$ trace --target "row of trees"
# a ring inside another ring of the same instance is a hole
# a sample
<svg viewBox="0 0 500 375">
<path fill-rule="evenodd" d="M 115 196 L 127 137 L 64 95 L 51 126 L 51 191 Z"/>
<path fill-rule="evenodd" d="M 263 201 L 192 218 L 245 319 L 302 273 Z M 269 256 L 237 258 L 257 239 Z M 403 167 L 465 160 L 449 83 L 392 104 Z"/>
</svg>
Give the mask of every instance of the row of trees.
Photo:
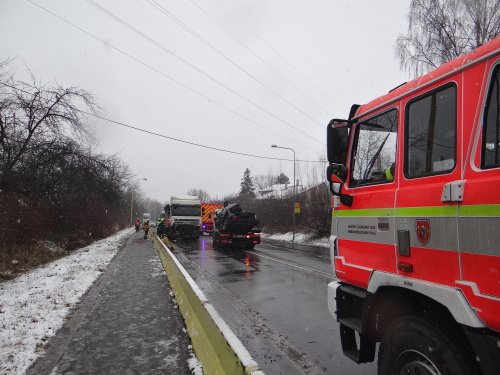
<svg viewBox="0 0 500 375">
<path fill-rule="evenodd" d="M 190 189 L 186 194 L 198 196 L 202 201 L 218 203 L 229 202 L 239 202 L 245 210 L 256 212 L 262 227 L 268 233 L 292 231 L 292 214 L 295 201 L 300 203 L 302 208 L 301 214 L 296 216 L 297 231 L 309 233 L 319 236 L 327 235 L 330 227 L 329 193 L 326 185 L 321 181 L 323 164 L 319 163 L 314 167 L 306 169 L 300 169 L 298 175 L 300 180 L 307 179 L 310 183 L 310 187 L 301 191 L 294 198 L 291 189 L 289 194 L 281 198 L 264 198 L 258 193 L 264 190 L 268 190 L 274 185 L 283 185 L 291 183 L 289 177 L 281 172 L 277 175 L 270 173 L 253 177 L 249 168 L 245 169 L 241 180 L 239 193 L 227 195 L 221 198 L 211 197 L 204 189 Z"/>
<path fill-rule="evenodd" d="M 329 192 L 324 182 L 320 180 L 318 170 L 322 168 L 324 164 L 319 164 L 314 167 L 307 169 L 310 186 L 306 189 L 300 189 L 294 197 L 291 192 L 284 197 L 278 198 L 274 197 L 270 198 L 261 197 L 256 199 L 254 183 L 248 168 L 244 171 L 238 201 L 244 204 L 245 208 L 255 212 L 259 218 L 262 228 L 267 232 L 289 232 L 293 230 L 292 218 L 294 203 L 298 203 L 302 206 L 301 213 L 296 215 L 296 231 L 311 234 L 317 236 L 323 236 L 327 234 L 330 228 Z M 276 176 L 264 175 L 259 178 L 258 190 L 262 191 L 268 189 L 274 185 L 288 184 L 290 180 L 283 172 Z M 302 173 L 298 173 L 300 179 L 300 177 Z"/>
<path fill-rule="evenodd" d="M 128 224 L 131 195 L 130 173 L 126 165 L 116 157 L 94 152 L 90 146 L 93 140 L 88 128 L 88 114 L 94 114 L 97 108 L 93 96 L 78 87 L 63 87 L 59 85 L 41 85 L 32 75 L 29 82 L 18 81 L 8 70 L 8 63 L 2 63 L 0 68 L 0 268 L 6 267 L 10 259 L 20 256 L 12 253 L 37 246 L 43 240 L 50 240 L 67 249 L 72 249 L 108 235 Z"/>
<path fill-rule="evenodd" d="M 276 176 L 271 173 L 264 175 L 259 175 L 251 178 L 250 171 L 247 167 L 244 172 L 242 180 L 240 184 L 240 193 L 236 196 L 231 195 L 230 197 L 234 199 L 236 197 L 244 199 L 254 199 L 256 196 L 256 190 L 262 190 L 276 184 L 290 184 L 290 179 L 282 172 Z M 218 202 L 222 200 L 228 200 L 224 198 L 212 197 L 205 189 L 193 188 L 186 192 L 187 195 L 198 196 L 202 202 Z"/>
</svg>

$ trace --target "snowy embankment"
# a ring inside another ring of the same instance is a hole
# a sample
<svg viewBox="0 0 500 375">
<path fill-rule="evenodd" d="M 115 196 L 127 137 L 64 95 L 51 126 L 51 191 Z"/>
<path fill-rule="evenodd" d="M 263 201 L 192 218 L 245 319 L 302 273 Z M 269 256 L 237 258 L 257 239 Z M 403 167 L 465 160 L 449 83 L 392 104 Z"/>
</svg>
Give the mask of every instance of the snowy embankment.
<svg viewBox="0 0 500 375">
<path fill-rule="evenodd" d="M 6 282 L 0 283 L 0 373 L 23 374 L 41 353 L 49 338 L 53 336 L 64 323 L 67 315 L 106 267 L 119 250 L 120 246 L 135 230 L 125 229 L 107 238 L 80 249 L 65 257 Z"/>
<path fill-rule="evenodd" d="M 299 233 L 295 233 L 295 243 L 312 246 L 319 247 L 324 247 L 329 248 L 329 238 L 327 237 L 315 238 L 309 234 Z M 264 239 L 277 240 L 279 241 L 292 242 L 293 235 L 292 231 L 287 233 L 280 234 L 278 233 L 274 234 L 270 234 L 262 233 L 261 236 Z"/>
</svg>

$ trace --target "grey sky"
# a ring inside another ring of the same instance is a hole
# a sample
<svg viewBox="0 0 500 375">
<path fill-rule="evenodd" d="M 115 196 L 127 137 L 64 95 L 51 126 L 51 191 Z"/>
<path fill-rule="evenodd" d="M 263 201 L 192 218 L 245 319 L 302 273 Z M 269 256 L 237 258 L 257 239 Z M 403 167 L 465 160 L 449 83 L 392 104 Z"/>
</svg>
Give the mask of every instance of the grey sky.
<svg viewBox="0 0 500 375">
<path fill-rule="evenodd" d="M 409 1 L 340 1 L 328 0 L 306 1 L 153 0 L 191 29 L 190 33 L 146 0 L 127 1 L 111 0 L 94 1 L 154 40 L 160 47 L 151 43 L 103 13 L 86 0 L 32 0 L 105 41 L 101 43 L 24 0 L 0 0 L 0 59 L 13 58 L 12 66 L 20 77 L 26 77 L 26 64 L 41 82 L 57 82 L 66 86 L 77 85 L 93 93 L 105 117 L 172 137 L 239 152 L 291 159 L 291 151 L 270 148 L 271 144 L 294 148 L 298 159 L 316 160 L 325 151 L 325 128 L 330 118 L 347 116 L 351 103 L 361 104 L 384 93 L 408 79 L 407 74 L 401 71 L 394 52 L 394 44 L 398 35 L 406 31 Z M 227 154 L 178 143 L 93 119 L 94 132 L 99 142 L 95 149 L 110 154 L 117 154 L 129 165 L 136 176 L 149 178 L 141 184 L 146 195 L 165 202 L 173 194 L 185 194 L 189 188 L 202 188 L 214 196 L 237 192 L 245 168 L 250 168 L 252 175 L 283 172 L 292 177 L 294 163 L 258 159 Z M 117 47 L 162 73 L 156 72 L 116 51 L 112 46 Z M 169 50 L 207 74 L 201 74 L 164 50 Z M 165 74 L 201 93 L 203 97 L 168 79 Z M 298 72 L 276 53 L 283 56 L 297 68 Z M 301 173 L 306 180 L 305 165 L 300 165 Z M 209 42 L 212 48 L 200 41 L 200 37 Z"/>
</svg>

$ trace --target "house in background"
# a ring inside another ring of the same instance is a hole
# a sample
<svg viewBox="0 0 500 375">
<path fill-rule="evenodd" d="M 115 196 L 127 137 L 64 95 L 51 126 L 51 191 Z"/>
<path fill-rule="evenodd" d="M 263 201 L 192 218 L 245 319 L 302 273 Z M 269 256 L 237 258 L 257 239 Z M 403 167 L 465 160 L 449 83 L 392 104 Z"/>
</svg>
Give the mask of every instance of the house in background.
<svg viewBox="0 0 500 375">
<path fill-rule="evenodd" d="M 265 199 L 280 199 L 291 198 L 294 192 L 294 188 L 293 184 L 287 183 L 283 184 L 276 184 L 257 191 L 256 194 L 256 199 L 260 200 Z M 305 190 L 303 185 L 297 180 L 296 193 L 297 195 Z"/>
</svg>

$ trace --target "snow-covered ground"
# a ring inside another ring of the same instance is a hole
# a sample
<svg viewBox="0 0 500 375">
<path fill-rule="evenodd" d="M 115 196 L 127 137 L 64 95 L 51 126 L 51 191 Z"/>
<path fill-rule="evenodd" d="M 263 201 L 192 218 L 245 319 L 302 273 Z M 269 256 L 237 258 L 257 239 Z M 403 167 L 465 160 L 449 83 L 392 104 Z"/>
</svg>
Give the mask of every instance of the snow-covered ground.
<svg viewBox="0 0 500 375">
<path fill-rule="evenodd" d="M 194 353 L 192 346 L 193 345 L 189 345 L 188 348 L 190 357 L 188 360 L 188 366 L 191 371 L 193 375 L 203 375 L 203 366 Z"/>
<path fill-rule="evenodd" d="M 0 283 L 0 374 L 24 374 L 29 367 L 39 355 L 43 347 L 64 323 L 67 315 L 89 288 L 95 280 L 106 268 L 119 249 L 124 240 L 133 233 L 135 229 L 125 229 L 112 236 L 80 249 L 70 255 L 8 281 Z"/>
<path fill-rule="evenodd" d="M 324 247 L 329 248 L 329 237 L 317 238 L 313 238 L 313 236 L 309 234 L 299 233 L 295 233 L 295 242 L 301 244 L 320 247 Z M 265 239 L 277 240 L 281 241 L 292 242 L 293 235 L 292 231 L 287 233 L 278 234 L 280 233 L 270 234 L 262 233 L 261 237 Z"/>
</svg>

